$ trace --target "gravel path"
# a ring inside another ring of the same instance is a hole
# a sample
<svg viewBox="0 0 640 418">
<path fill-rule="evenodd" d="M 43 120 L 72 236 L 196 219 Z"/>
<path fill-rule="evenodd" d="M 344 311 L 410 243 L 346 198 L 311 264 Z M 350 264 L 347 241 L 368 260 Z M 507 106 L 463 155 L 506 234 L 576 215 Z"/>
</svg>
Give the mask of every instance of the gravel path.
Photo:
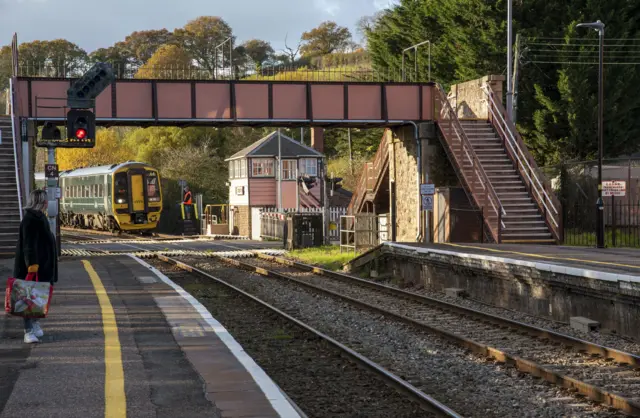
<svg viewBox="0 0 640 418">
<path fill-rule="evenodd" d="M 239 270 L 220 262 L 198 259 L 183 259 L 186 263 L 193 264 L 244 289 L 273 304 L 335 338 L 372 359 L 463 415 L 469 417 L 550 417 L 595 416 L 602 417 L 625 416 L 620 413 L 571 395 L 559 388 L 508 367 L 486 362 L 460 348 L 437 337 L 418 332 L 413 328 L 304 289 L 299 286 L 263 277 Z"/>
<path fill-rule="evenodd" d="M 408 417 L 433 417 L 387 386 L 372 373 L 357 367 L 341 355 L 339 350 L 331 346 L 308 331 L 293 324 L 234 291 L 212 281 L 184 271 L 157 260 L 148 261 L 195 297 L 224 325 L 245 350 L 309 417 Z"/>
</svg>

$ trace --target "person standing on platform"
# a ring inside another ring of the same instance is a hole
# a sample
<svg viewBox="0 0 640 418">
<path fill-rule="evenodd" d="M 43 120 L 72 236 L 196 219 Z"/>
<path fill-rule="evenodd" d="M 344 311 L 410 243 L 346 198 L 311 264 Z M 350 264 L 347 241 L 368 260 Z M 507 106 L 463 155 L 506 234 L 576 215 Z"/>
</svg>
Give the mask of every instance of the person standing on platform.
<svg viewBox="0 0 640 418">
<path fill-rule="evenodd" d="M 192 194 L 190 190 L 189 186 L 186 186 L 184 190 L 183 204 L 185 209 L 185 215 L 186 219 L 190 220 L 191 218 L 192 202 Z"/>
<path fill-rule="evenodd" d="M 34 190 L 30 196 L 30 200 L 25 209 L 24 215 L 20 225 L 20 231 L 16 251 L 13 276 L 17 279 L 24 280 L 28 273 L 36 273 L 40 282 L 49 282 L 53 286 L 58 280 L 58 270 L 56 240 L 50 229 L 47 214 L 48 201 L 46 192 L 42 190 Z M 24 317 L 24 342 L 29 344 L 38 342 L 44 334 L 39 320 Z"/>
</svg>

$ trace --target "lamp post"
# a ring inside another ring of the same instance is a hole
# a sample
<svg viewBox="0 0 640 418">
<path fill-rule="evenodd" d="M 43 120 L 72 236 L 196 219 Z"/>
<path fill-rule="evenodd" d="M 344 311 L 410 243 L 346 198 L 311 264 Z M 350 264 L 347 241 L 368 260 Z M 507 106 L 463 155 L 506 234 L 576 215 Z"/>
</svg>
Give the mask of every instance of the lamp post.
<svg viewBox="0 0 640 418">
<path fill-rule="evenodd" d="M 507 11 L 507 47 L 508 45 L 507 54 L 507 89 L 506 96 L 507 108 L 506 108 L 509 119 L 513 120 L 513 102 L 512 79 L 512 51 L 513 47 L 512 36 L 512 6 L 513 0 L 508 0 Z"/>
<path fill-rule="evenodd" d="M 597 213 L 597 225 L 596 230 L 597 248 L 605 248 L 604 209 L 602 183 L 603 147 L 603 118 L 604 96 L 604 74 L 603 70 L 604 52 L 604 32 L 605 24 L 599 20 L 592 23 L 581 23 L 576 26 L 581 27 L 591 28 L 599 32 L 599 100 L 598 121 L 598 190 Z"/>
<path fill-rule="evenodd" d="M 418 64 L 417 63 L 418 58 L 417 51 L 418 47 L 428 43 L 428 77 L 431 82 L 431 41 L 427 40 L 407 48 L 402 51 L 402 76 L 403 82 L 406 81 L 406 76 L 404 66 L 405 68 L 405 53 L 413 48 L 414 52 L 414 57 L 415 75 L 417 79 Z"/>
</svg>

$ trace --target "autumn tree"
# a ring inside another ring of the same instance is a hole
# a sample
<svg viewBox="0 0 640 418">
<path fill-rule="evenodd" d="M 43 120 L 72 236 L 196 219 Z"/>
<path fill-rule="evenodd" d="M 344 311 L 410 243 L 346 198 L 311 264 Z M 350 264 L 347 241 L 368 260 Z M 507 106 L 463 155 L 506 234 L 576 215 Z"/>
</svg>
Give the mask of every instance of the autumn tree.
<svg viewBox="0 0 640 418">
<path fill-rule="evenodd" d="M 22 69 L 22 75 L 28 76 L 31 75 L 39 75 L 44 70 L 48 57 L 48 41 L 37 41 L 22 43 L 18 46 L 19 64 Z"/>
<path fill-rule="evenodd" d="M 121 75 L 127 67 L 127 65 L 134 62 L 134 55 L 128 50 L 127 45 L 123 42 L 118 42 L 111 47 L 98 49 L 89 54 L 89 61 L 92 63 L 103 62 L 110 63 L 117 75 Z"/>
<path fill-rule="evenodd" d="M 256 39 L 252 39 L 243 43 L 242 46 L 244 49 L 244 54 L 250 58 L 255 64 L 256 68 L 260 69 L 264 63 L 270 61 L 274 56 L 274 51 L 269 42 L 261 40 Z"/>
<path fill-rule="evenodd" d="M 147 63 L 140 67 L 136 73 L 135 78 L 150 79 L 179 79 L 188 78 L 192 67 L 192 59 L 183 49 L 175 45 L 164 45 L 159 48 L 147 62 Z"/>
<path fill-rule="evenodd" d="M 198 66 L 207 70 L 213 72 L 218 60 L 228 65 L 228 61 L 225 61 L 228 54 L 219 54 L 216 47 L 232 36 L 232 29 L 222 18 L 213 16 L 202 16 L 188 22 L 183 28 L 179 28 L 174 31 L 175 38 L 178 45 L 197 62 Z M 227 43 L 226 47 L 227 51 L 229 47 Z"/>
<path fill-rule="evenodd" d="M 61 148 L 57 150 L 57 161 L 61 170 L 65 170 L 83 167 L 87 167 L 119 163 L 134 159 L 135 155 L 135 150 L 129 147 L 127 142 L 119 135 L 117 130 L 113 129 L 99 129 L 96 133 L 96 143 L 95 147 L 90 149 L 84 148 Z"/>
<path fill-rule="evenodd" d="M 12 62 L 11 46 L 3 46 L 0 50 L 0 90 L 6 89 L 9 85 L 9 79 L 12 74 L 12 70 L 11 66 Z"/>
<path fill-rule="evenodd" d="M 140 65 L 147 63 L 158 49 L 160 46 L 174 42 L 174 35 L 166 29 L 161 29 L 157 30 L 136 31 L 132 33 L 125 38 L 124 45 L 134 58 Z"/>
<path fill-rule="evenodd" d="M 339 26 L 334 21 L 325 21 L 316 28 L 302 34 L 302 38 L 303 44 L 301 48 L 301 52 L 303 56 L 317 56 L 329 54 L 335 51 L 344 51 L 350 44 L 351 38 L 351 34 L 348 28 Z"/>
</svg>

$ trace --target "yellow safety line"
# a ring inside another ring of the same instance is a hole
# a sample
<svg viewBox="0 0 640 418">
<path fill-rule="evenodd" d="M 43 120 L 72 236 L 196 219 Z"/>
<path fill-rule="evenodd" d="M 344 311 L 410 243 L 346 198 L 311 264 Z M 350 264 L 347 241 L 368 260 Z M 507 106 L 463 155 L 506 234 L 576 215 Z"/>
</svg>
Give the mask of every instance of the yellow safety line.
<svg viewBox="0 0 640 418">
<path fill-rule="evenodd" d="M 572 258 L 557 257 L 551 256 L 518 252 L 514 251 L 493 249 L 489 248 L 446 243 L 444 245 L 456 247 L 482 250 L 501 253 L 513 254 L 517 255 L 533 257 L 556 260 L 571 261 L 576 261 L 580 262 L 611 266 L 631 268 L 636 269 L 640 269 L 640 266 L 615 263 L 600 261 L 588 260 Z"/>
<path fill-rule="evenodd" d="M 96 293 L 101 310 L 103 329 L 105 338 L 105 418 L 126 418 L 126 398 L 124 386 L 124 372 L 123 368 L 121 348 L 115 314 L 108 295 L 100 278 L 88 260 L 81 260 L 90 278 Z"/>
</svg>

